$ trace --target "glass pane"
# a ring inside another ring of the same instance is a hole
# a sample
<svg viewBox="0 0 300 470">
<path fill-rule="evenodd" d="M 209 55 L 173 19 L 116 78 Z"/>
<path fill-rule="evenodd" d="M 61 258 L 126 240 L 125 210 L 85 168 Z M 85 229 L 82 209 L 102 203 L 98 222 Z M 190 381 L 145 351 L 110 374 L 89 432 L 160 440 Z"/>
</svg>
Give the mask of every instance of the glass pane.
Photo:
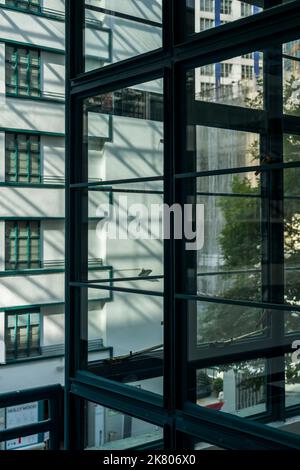
<svg viewBox="0 0 300 470">
<path fill-rule="evenodd" d="M 286 382 L 285 387 L 286 393 L 285 397 L 286 397 L 285 403 L 287 407 L 296 405 L 300 405 L 300 346 L 300 342 L 298 342 L 295 348 L 294 354 L 285 354 L 285 380 Z"/>
<path fill-rule="evenodd" d="M 299 187 L 298 183 L 300 174 L 298 168 L 290 168 L 284 170 L 284 193 L 285 197 L 284 204 L 284 248 L 285 270 L 285 296 L 286 302 L 299 307 L 300 303 L 300 285 L 299 281 L 300 263 L 300 233 L 299 229 L 300 217 L 300 208 Z M 288 331 L 296 330 L 300 330 L 300 317 L 297 312 L 293 312 L 288 316 L 286 326 Z"/>
<path fill-rule="evenodd" d="M 300 102 L 299 98 L 300 94 L 300 87 L 299 83 L 300 73 L 300 41 L 298 40 L 283 45 L 283 102 L 284 112 L 289 115 L 300 116 Z"/>
<path fill-rule="evenodd" d="M 85 70 L 87 71 L 126 59 L 160 48 L 162 45 L 162 0 L 152 0 L 151 4 L 143 1 L 143 5 L 139 5 L 133 0 L 128 0 L 124 2 L 113 0 L 106 0 L 105 4 L 99 2 L 95 0 L 85 0 L 85 29 L 84 33 L 85 55 Z"/>
<path fill-rule="evenodd" d="M 96 353 L 90 350 L 88 356 L 88 370 L 96 375 L 146 390 L 156 394 L 163 394 L 163 388 L 162 378 L 163 374 L 163 297 L 129 292 L 112 292 L 105 290 L 90 288 L 87 295 L 89 303 L 82 307 L 88 311 L 88 315 L 81 314 L 83 318 L 81 336 L 82 344 L 89 344 L 97 339 L 103 343 L 103 350 Z M 104 286 L 112 285 L 116 288 L 122 287 L 122 283 L 116 282 L 108 284 L 104 282 L 94 283 L 98 286 Z M 148 280 L 150 291 L 152 282 Z"/>
<path fill-rule="evenodd" d="M 189 72 L 187 76 L 187 88 L 188 96 L 190 101 L 191 111 L 200 109 L 196 102 L 202 101 L 244 107 L 261 109 L 263 106 L 263 55 L 258 52 L 254 52 L 250 57 L 246 56 L 236 57 L 219 63 L 206 65 Z"/>
<path fill-rule="evenodd" d="M 186 281 L 185 288 L 190 293 L 207 296 L 218 296 L 225 298 L 251 300 L 261 300 L 261 199 L 258 180 L 254 173 L 219 175 L 196 178 L 196 180 L 187 179 L 178 185 L 178 191 L 185 195 L 184 200 L 184 210 L 183 215 L 177 212 L 175 216 L 177 221 L 184 216 L 184 229 L 178 236 L 183 235 L 185 252 L 187 262 L 185 274 Z M 191 215 L 193 209 L 196 215 L 193 226 Z"/>
<path fill-rule="evenodd" d="M 40 229 L 40 227 L 39 222 L 35 222 L 33 221 L 31 222 L 30 223 L 30 231 L 31 237 L 39 237 Z"/>
<path fill-rule="evenodd" d="M 111 193 L 107 193 L 107 188 L 100 187 L 90 188 L 89 195 L 89 215 L 90 221 L 88 238 L 89 258 L 100 258 L 104 266 L 111 266 L 113 270 L 113 278 L 124 279 L 123 286 L 127 285 L 126 278 L 136 278 L 138 284 L 137 288 L 158 291 L 162 291 L 163 285 L 162 279 L 163 273 L 163 221 L 164 217 L 163 196 L 163 187 L 162 182 L 156 182 L 156 189 L 152 189 L 154 185 L 143 183 L 141 190 L 137 184 L 114 185 Z M 99 275 L 98 271 L 91 271 L 88 278 L 95 281 Z M 144 286 L 143 278 L 151 276 Z M 134 281 L 131 281 L 129 287 L 134 287 Z M 108 199 L 103 199 L 106 194 Z M 100 191 L 104 188 L 106 192 Z"/>
<path fill-rule="evenodd" d="M 260 337 L 266 334 L 267 330 L 267 320 L 268 310 L 250 307 L 229 305 L 220 303 L 216 304 L 208 302 L 194 301 L 188 301 L 188 312 L 190 321 L 191 335 L 190 340 L 195 339 L 197 347 L 203 344 L 212 346 L 229 347 L 233 345 L 250 339 L 254 337 Z M 191 354 L 197 354 L 196 351 L 191 350 Z"/>
<path fill-rule="evenodd" d="M 190 156 L 196 158 L 195 171 L 211 171 L 221 169 L 251 166 L 255 166 L 260 164 L 260 138 L 259 134 L 247 132 L 196 125 L 196 118 L 192 114 L 188 114 L 187 139 L 187 150 Z M 257 178 L 253 172 L 250 176 L 252 181 L 251 186 L 256 188 L 258 185 Z M 188 167 L 192 168 L 193 162 L 184 162 Z M 199 117 L 201 120 L 201 113 Z"/>
<path fill-rule="evenodd" d="M 90 181 L 97 180 L 111 180 L 158 176 L 163 174 L 163 150 L 164 146 L 162 101 L 163 97 L 163 85 L 162 80 L 156 80 L 147 83 L 86 99 L 84 103 L 85 117 L 84 143 L 87 143 L 89 169 L 88 174 Z"/>
<path fill-rule="evenodd" d="M 235 363 L 222 366 L 215 366 L 210 368 L 197 370 L 196 375 L 197 393 L 196 400 L 197 404 L 204 407 L 237 415 L 244 417 L 258 414 L 266 411 L 266 383 L 265 379 L 266 373 L 266 364 L 264 360 L 255 360 Z"/>
<path fill-rule="evenodd" d="M 209 29 L 220 26 L 229 22 L 258 13 L 263 10 L 260 7 L 261 3 L 260 1 L 254 2 L 256 1 L 223 0 L 185 0 L 186 8 L 186 35 L 194 34 Z"/>
<path fill-rule="evenodd" d="M 163 439 L 163 432 L 162 428 L 122 413 L 91 402 L 85 401 L 85 428 L 86 432 L 85 439 L 85 450 L 119 450 L 134 449 L 147 444 L 147 448 L 158 449 Z"/>
</svg>

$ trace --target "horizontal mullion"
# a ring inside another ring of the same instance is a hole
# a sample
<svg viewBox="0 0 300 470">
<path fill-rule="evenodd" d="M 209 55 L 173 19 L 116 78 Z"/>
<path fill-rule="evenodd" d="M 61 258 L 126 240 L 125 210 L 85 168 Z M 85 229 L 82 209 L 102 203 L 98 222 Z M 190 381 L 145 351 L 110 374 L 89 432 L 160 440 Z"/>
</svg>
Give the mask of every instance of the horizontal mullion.
<svg viewBox="0 0 300 470">
<path fill-rule="evenodd" d="M 163 426 L 168 420 L 168 414 L 163 408 L 163 402 L 161 397 L 145 390 L 140 390 L 126 384 L 115 382 L 95 375 L 89 372 L 78 370 L 76 374 L 75 378 L 71 378 L 71 393 L 84 399 L 88 400 L 106 407 L 111 408 L 129 415 L 150 422 L 159 426 Z"/>
<path fill-rule="evenodd" d="M 153 177 L 147 177 L 135 178 L 125 179 L 111 180 L 103 181 L 105 180 L 94 182 L 88 182 L 76 183 L 70 184 L 70 188 L 72 189 L 91 188 L 99 186 L 103 186 L 115 184 L 124 184 L 141 183 L 146 182 L 161 181 L 165 180 L 163 176 L 155 176 Z M 107 192 L 111 191 L 111 188 L 107 188 Z"/>
<path fill-rule="evenodd" d="M 182 173 L 178 173 L 174 175 L 175 179 L 184 179 L 201 177 L 206 176 L 211 176 L 220 175 L 241 173 L 254 172 L 266 172 L 281 169 L 300 168 L 300 161 L 298 162 L 293 162 L 271 163 L 267 165 L 256 165 L 244 167 L 238 167 L 210 170 L 192 172 Z"/>
<path fill-rule="evenodd" d="M 272 338 L 264 336 L 262 337 L 254 337 L 248 340 L 241 341 L 225 346 L 218 344 L 205 345 L 197 347 L 193 352 L 194 357 L 189 360 L 189 367 L 195 369 L 201 369 L 209 367 L 220 366 L 226 364 L 238 363 L 242 361 L 258 359 L 264 359 L 278 357 L 293 351 L 291 343 L 299 338 L 299 332 L 291 335 L 286 335 L 281 344 L 276 344 Z"/>
<path fill-rule="evenodd" d="M 105 14 L 109 16 L 113 16 L 124 19 L 130 21 L 143 24 L 145 25 L 157 27 L 162 28 L 162 23 L 156 22 L 158 21 L 149 20 L 146 18 L 142 17 L 138 17 L 124 13 L 109 9 L 92 5 L 85 4 L 85 9 Z"/>
<path fill-rule="evenodd" d="M 266 127 L 266 113 L 262 110 L 247 108 L 231 105 L 194 100 L 192 105 L 188 106 L 187 115 L 187 124 L 236 130 L 246 131 L 259 133 L 265 131 Z"/>
<path fill-rule="evenodd" d="M 128 293 L 151 296 L 163 297 L 164 296 L 163 292 L 140 289 L 127 288 L 111 286 L 100 285 L 101 281 L 100 279 L 99 281 L 99 285 L 95 285 L 93 281 L 91 282 L 71 282 L 69 283 L 70 287 L 88 288 L 92 289 L 105 290 L 115 292 L 113 291 L 119 292 Z"/>
<path fill-rule="evenodd" d="M 263 309 L 285 311 L 300 311 L 300 304 L 299 306 L 287 304 L 279 304 L 263 302 L 248 300 L 240 300 L 209 296 L 179 293 L 175 294 L 175 299 L 190 301 L 198 301 L 222 304 L 226 305 L 250 307 L 254 308 Z"/>
<path fill-rule="evenodd" d="M 88 97 L 96 93 L 103 93 L 133 86 L 142 83 L 160 78 L 163 78 L 164 68 L 170 64 L 171 54 L 159 49 L 129 59 L 108 65 L 103 68 L 82 74 L 72 80 L 70 84 L 71 88 L 70 93 L 74 96 L 81 98 Z"/>
<path fill-rule="evenodd" d="M 199 407 L 190 403 L 186 403 L 182 412 L 177 412 L 177 427 L 180 431 L 210 442 L 221 447 L 237 450 L 279 450 L 300 449 L 300 437 L 251 420 L 247 418 L 243 418 L 203 407 Z"/>
<path fill-rule="evenodd" d="M 33 401 L 49 400 L 55 397 L 59 394 L 62 394 L 63 390 L 62 386 L 58 384 L 54 385 L 50 385 L 46 387 L 39 387 L 31 389 L 25 389 L 20 391 L 14 392 L 0 393 L 0 408 L 4 407 L 15 406 L 21 404 L 31 403 Z M 25 311 L 29 308 L 36 307 L 40 307 L 40 305 L 36 306 L 28 306 L 16 307 L 17 311 L 20 308 Z"/>
<path fill-rule="evenodd" d="M 17 438 L 24 437 L 49 431 L 52 432 L 54 425 L 53 420 L 49 419 L 40 422 L 29 424 L 23 426 L 17 427 L 10 429 L 0 430 L 0 442 L 8 441 Z"/>
</svg>

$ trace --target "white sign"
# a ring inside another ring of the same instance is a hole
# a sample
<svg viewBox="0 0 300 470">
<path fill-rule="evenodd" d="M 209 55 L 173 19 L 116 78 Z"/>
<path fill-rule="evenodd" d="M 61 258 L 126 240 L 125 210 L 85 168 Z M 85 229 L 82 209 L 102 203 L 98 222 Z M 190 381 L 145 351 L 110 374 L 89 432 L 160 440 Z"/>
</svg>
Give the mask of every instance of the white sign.
<svg viewBox="0 0 300 470">
<path fill-rule="evenodd" d="M 38 402 L 35 402 L 27 404 L 9 407 L 6 408 L 6 429 L 9 429 L 21 426 L 38 422 Z M 6 446 L 6 450 L 10 450 L 30 445 L 36 444 L 38 441 L 38 434 L 35 435 L 22 437 L 15 439 L 7 441 Z"/>
</svg>

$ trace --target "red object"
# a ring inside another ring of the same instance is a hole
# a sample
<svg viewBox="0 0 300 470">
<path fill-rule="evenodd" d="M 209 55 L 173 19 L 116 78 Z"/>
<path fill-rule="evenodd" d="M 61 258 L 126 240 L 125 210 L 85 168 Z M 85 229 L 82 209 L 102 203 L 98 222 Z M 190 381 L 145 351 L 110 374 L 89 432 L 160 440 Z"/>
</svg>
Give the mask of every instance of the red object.
<svg viewBox="0 0 300 470">
<path fill-rule="evenodd" d="M 219 410 L 217 411 L 221 410 L 224 404 L 225 403 L 221 401 L 219 402 L 210 404 L 204 407 L 217 410 Z"/>
</svg>

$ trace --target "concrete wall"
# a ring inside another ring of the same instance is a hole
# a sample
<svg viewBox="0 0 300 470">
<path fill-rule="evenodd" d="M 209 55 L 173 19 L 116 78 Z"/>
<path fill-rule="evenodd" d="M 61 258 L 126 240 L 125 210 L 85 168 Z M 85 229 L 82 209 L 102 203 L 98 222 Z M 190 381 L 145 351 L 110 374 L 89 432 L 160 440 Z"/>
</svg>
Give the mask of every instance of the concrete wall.
<svg viewBox="0 0 300 470">
<path fill-rule="evenodd" d="M 25 12 L 14 11 L 0 8 L 0 25 L 1 37 L 7 40 L 11 40 L 43 47 L 50 47 L 64 51 L 64 44 L 65 40 L 64 35 L 65 26 L 63 22 L 57 21 L 47 18 L 35 15 L 30 15 Z"/>
</svg>

